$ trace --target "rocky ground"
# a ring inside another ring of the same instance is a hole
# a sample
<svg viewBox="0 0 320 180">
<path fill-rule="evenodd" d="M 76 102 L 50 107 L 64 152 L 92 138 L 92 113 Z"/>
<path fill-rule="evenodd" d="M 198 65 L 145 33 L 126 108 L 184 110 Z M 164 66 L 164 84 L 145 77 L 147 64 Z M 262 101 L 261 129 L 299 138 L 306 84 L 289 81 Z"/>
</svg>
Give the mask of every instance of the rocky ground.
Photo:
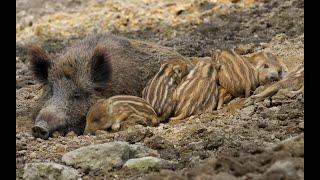
<svg viewBox="0 0 320 180">
<path fill-rule="evenodd" d="M 26 178 L 46 179 L 49 175 L 57 179 L 73 179 L 77 178 L 88 179 L 304 179 L 304 93 L 293 97 L 288 97 L 280 93 L 269 99 L 248 107 L 242 108 L 243 98 L 236 99 L 221 110 L 211 114 L 204 114 L 188 118 L 183 121 L 162 124 L 158 127 L 145 127 L 137 125 L 127 130 L 114 133 L 99 132 L 96 136 L 76 136 L 70 132 L 64 137 L 57 135 L 45 141 L 31 137 L 30 129 L 32 122 L 30 113 L 42 91 L 41 87 L 31 76 L 26 59 L 26 47 L 34 42 L 41 45 L 53 55 L 60 53 L 65 47 L 89 33 L 106 31 L 132 38 L 141 39 L 173 48 L 186 57 L 199 57 L 210 56 L 214 49 L 236 47 L 244 54 L 262 50 L 274 53 L 280 57 L 290 70 L 297 65 L 304 62 L 304 0 L 287 0 L 283 1 L 271 0 L 197 0 L 186 1 L 180 0 L 172 2 L 151 0 L 121 0 L 97 1 L 59 0 L 54 2 L 41 0 L 17 0 L 16 15 L 16 97 L 16 116 L 16 164 L 17 179 Z M 84 154 L 92 154 L 90 162 Z M 34 172 L 38 172 L 39 177 L 35 177 Z M 114 147 L 121 150 L 114 152 Z"/>
</svg>

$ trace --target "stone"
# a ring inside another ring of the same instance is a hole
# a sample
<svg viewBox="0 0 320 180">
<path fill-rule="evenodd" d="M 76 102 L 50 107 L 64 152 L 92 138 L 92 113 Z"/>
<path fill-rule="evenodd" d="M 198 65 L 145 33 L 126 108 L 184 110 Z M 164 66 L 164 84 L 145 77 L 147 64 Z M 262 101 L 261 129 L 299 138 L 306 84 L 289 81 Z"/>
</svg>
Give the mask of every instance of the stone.
<svg viewBox="0 0 320 180">
<path fill-rule="evenodd" d="M 300 122 L 302 123 L 299 123 L 298 127 L 300 128 L 298 129 L 304 130 L 304 122 Z"/>
<path fill-rule="evenodd" d="M 62 156 L 62 161 L 68 165 L 71 165 L 78 168 L 94 170 L 105 169 L 109 169 L 113 168 L 120 167 L 130 158 L 130 151 L 129 144 L 125 142 L 120 142 L 117 141 L 113 142 L 86 146 L 67 153 Z"/>
<path fill-rule="evenodd" d="M 139 158 L 147 156 L 160 157 L 159 153 L 155 150 L 149 148 L 140 143 L 135 143 L 137 144 L 130 145 L 130 149 L 131 155 L 132 157 Z"/>
<path fill-rule="evenodd" d="M 57 138 L 62 136 L 60 132 L 56 131 L 52 133 L 52 138 Z"/>
<path fill-rule="evenodd" d="M 37 157 L 37 153 L 35 152 L 31 152 L 29 156 L 31 159 L 35 159 Z"/>
<path fill-rule="evenodd" d="M 79 172 L 73 168 L 58 164 L 49 162 L 44 162 L 42 163 L 30 163 L 26 164 L 24 168 L 23 179 L 34 180 L 42 179 L 55 180 L 75 180 L 79 178 L 80 178 Z"/>
<path fill-rule="evenodd" d="M 76 137 L 77 135 L 75 132 L 71 131 L 72 132 L 68 132 L 66 135 L 66 137 Z"/>
<path fill-rule="evenodd" d="M 138 144 L 130 145 L 129 143 L 120 141 L 113 141 L 115 142 L 110 142 L 102 144 L 91 145 L 83 147 L 67 153 L 62 156 L 62 161 L 67 164 L 79 168 L 93 170 L 106 169 L 110 169 L 122 167 L 123 164 L 128 160 L 132 158 L 140 158 L 146 156 L 154 156 L 159 157 L 158 152 L 142 145 L 143 144 Z"/>
<path fill-rule="evenodd" d="M 156 157 L 148 156 L 147 157 L 137 158 L 128 160 L 123 166 L 124 167 L 126 167 L 130 169 L 143 170 L 149 169 L 150 168 L 161 168 L 165 167 L 170 164 L 171 164 L 170 162 Z"/>
<path fill-rule="evenodd" d="M 60 144 L 56 145 L 56 152 L 60 154 L 66 153 L 65 152 L 67 148 L 67 146 L 65 145 Z"/>
</svg>

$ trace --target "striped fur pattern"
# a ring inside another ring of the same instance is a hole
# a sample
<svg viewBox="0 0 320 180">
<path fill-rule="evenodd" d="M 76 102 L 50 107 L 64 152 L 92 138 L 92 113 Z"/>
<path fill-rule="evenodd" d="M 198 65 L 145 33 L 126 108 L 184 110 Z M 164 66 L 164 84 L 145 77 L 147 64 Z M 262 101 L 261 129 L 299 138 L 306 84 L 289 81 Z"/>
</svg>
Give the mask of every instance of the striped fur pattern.
<svg viewBox="0 0 320 180">
<path fill-rule="evenodd" d="M 216 108 L 218 95 L 217 80 L 217 72 L 212 62 L 203 60 L 196 63 L 195 67 L 190 71 L 186 77 L 177 88 L 175 92 L 173 97 L 176 102 L 174 113 L 174 117 L 170 118 L 170 120 L 180 120 L 192 115 L 211 112 Z"/>
<path fill-rule="evenodd" d="M 253 65 L 258 73 L 258 78 L 260 86 L 270 82 L 277 81 L 281 80 L 286 74 L 288 70 L 281 60 L 277 58 L 274 54 L 267 52 L 259 52 L 251 54 L 250 54 L 246 56 L 243 56 L 249 63 Z"/>
<path fill-rule="evenodd" d="M 157 114 L 161 122 L 166 121 L 172 113 L 175 104 L 172 99 L 173 93 L 176 88 L 181 81 L 183 77 L 187 76 L 188 70 L 188 66 L 186 62 L 180 59 L 171 59 L 161 66 L 159 71 L 147 84 L 142 93 L 142 98 L 146 100 L 153 107 Z"/>
<path fill-rule="evenodd" d="M 281 80 L 273 84 L 258 94 L 252 96 L 245 101 L 244 105 L 247 106 L 253 104 L 254 102 L 258 102 L 263 100 L 268 97 L 270 97 L 277 93 L 280 89 L 285 89 L 291 92 L 292 96 L 293 95 L 300 93 L 304 91 L 304 65 L 302 64 L 303 65 L 299 65 L 290 72 Z"/>
<path fill-rule="evenodd" d="M 253 65 L 247 61 L 241 56 L 237 54 L 232 50 L 222 50 L 217 56 L 216 62 L 221 65 L 218 74 L 219 83 L 221 86 L 223 88 L 233 96 L 238 97 L 249 97 L 251 92 L 257 88 L 259 84 L 258 73 Z"/>
<path fill-rule="evenodd" d="M 131 117 L 134 117 L 147 120 L 145 124 L 155 126 L 159 124 L 158 118 L 156 113 L 150 104 L 143 99 L 139 97 L 126 95 L 116 95 L 118 96 L 113 96 L 107 99 L 100 100 L 89 109 L 86 120 L 86 125 L 84 134 L 92 134 L 96 132 L 94 131 L 101 130 L 107 130 L 111 129 L 115 131 L 119 130 L 122 122 L 125 121 Z"/>
<path fill-rule="evenodd" d="M 287 71 L 286 66 L 274 55 L 270 53 L 263 52 L 259 52 L 244 56 L 239 55 L 233 50 L 220 50 L 215 53 L 215 61 L 220 67 L 218 74 L 219 84 L 219 100 L 217 109 L 221 109 L 223 104 L 230 100 L 234 97 L 249 97 L 252 92 L 259 86 L 273 81 L 277 81 L 283 78 Z"/>
<path fill-rule="evenodd" d="M 190 57 L 189 59 L 193 65 L 197 64 L 198 62 L 203 60 L 207 61 L 211 61 L 212 59 L 212 57 Z"/>
</svg>

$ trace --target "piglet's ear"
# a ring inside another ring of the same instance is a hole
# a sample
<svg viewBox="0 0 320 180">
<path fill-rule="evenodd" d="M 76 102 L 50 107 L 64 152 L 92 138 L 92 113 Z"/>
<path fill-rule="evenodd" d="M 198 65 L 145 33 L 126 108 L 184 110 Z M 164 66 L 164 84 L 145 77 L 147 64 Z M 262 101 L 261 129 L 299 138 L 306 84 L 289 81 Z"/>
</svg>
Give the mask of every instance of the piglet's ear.
<svg viewBox="0 0 320 180">
<path fill-rule="evenodd" d="M 216 63 L 215 66 L 215 70 L 219 71 L 221 68 L 221 64 L 220 63 Z"/>
<path fill-rule="evenodd" d="M 48 74 L 48 70 L 51 64 L 50 59 L 46 52 L 38 46 L 32 46 L 32 47 L 28 49 L 28 54 L 31 66 L 31 69 L 35 77 L 41 82 L 47 82 Z"/>
<path fill-rule="evenodd" d="M 111 64 L 109 61 L 109 57 L 105 48 L 101 46 L 98 45 L 95 49 L 93 55 L 91 59 L 91 77 L 92 81 L 97 88 L 101 88 L 106 86 L 106 84 L 109 80 L 111 76 L 112 70 Z"/>
<path fill-rule="evenodd" d="M 261 54 L 258 53 L 252 53 L 254 54 L 245 55 L 241 56 L 246 60 L 248 60 L 246 61 L 250 63 L 255 67 L 259 66 L 258 65 L 258 60 L 257 62 L 258 58 L 257 57 Z"/>
</svg>

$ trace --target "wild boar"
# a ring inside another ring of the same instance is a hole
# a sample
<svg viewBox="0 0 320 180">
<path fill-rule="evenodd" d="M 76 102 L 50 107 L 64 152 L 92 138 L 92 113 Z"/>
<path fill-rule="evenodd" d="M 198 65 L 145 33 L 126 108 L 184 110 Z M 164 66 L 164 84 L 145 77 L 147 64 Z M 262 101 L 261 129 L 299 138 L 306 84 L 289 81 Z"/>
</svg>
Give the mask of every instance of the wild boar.
<svg viewBox="0 0 320 180">
<path fill-rule="evenodd" d="M 136 40 L 132 40 L 103 32 L 102 34 L 90 35 L 76 43 L 56 58 L 52 59 L 44 50 L 36 46 L 30 48 L 29 52 L 31 68 L 35 76 L 43 85 L 44 93 L 35 111 L 35 124 L 32 130 L 33 136 L 47 139 L 52 132 L 56 130 L 64 132 L 73 131 L 79 134 L 83 133 L 85 126 L 85 120 L 86 114 L 90 106 L 94 104 L 99 98 L 107 98 L 111 96 L 120 94 L 129 95 L 140 96 L 143 88 L 146 84 L 157 72 L 162 64 L 168 60 L 173 58 L 184 59 L 184 57 L 168 48 L 154 44 Z"/>
<path fill-rule="evenodd" d="M 142 93 L 142 98 L 149 102 L 156 112 L 160 118 L 160 122 L 166 121 L 168 117 L 172 114 L 174 106 L 175 105 L 172 98 L 174 91 L 181 81 L 183 77 L 187 75 L 188 71 L 188 64 L 184 60 L 178 59 L 171 59 L 161 66 L 160 70 L 158 72 L 147 84 Z"/>
<path fill-rule="evenodd" d="M 261 92 L 255 95 L 250 96 L 244 103 L 245 106 L 248 106 L 256 102 L 262 101 L 263 100 L 268 97 L 270 97 L 277 93 L 278 91 L 282 89 L 286 89 L 291 92 L 292 97 L 293 96 L 304 91 L 304 65 L 302 64 L 303 65 L 299 65 L 296 67 L 291 71 L 281 80 L 271 85 Z"/>
<path fill-rule="evenodd" d="M 214 64 L 210 61 L 204 60 L 197 62 L 195 66 L 182 81 L 176 89 L 174 93 L 173 98 L 176 104 L 174 110 L 174 117 L 171 117 L 170 120 L 180 120 L 192 115 L 212 112 L 216 108 L 218 100 L 218 92 L 217 81 L 218 77 L 217 75 L 217 71 Z"/>
<path fill-rule="evenodd" d="M 150 104 L 140 97 L 124 95 L 116 95 L 118 96 L 113 96 L 107 99 L 100 100 L 90 108 L 86 118 L 86 126 L 83 134 L 94 134 L 98 130 L 107 130 L 111 129 L 117 132 L 120 128 L 122 123 L 127 120 L 131 117 L 135 117 L 144 120 L 144 124 L 151 126 L 157 126 L 159 123 L 156 113 Z"/>
<path fill-rule="evenodd" d="M 246 56 L 242 56 L 238 54 L 233 50 L 222 50 L 216 52 L 215 59 L 214 61 L 219 65 L 218 75 L 219 91 L 219 100 L 217 109 L 221 109 L 222 106 L 225 102 L 230 100 L 234 97 L 249 97 L 254 90 L 259 86 L 265 84 L 269 82 L 281 80 L 287 71 L 286 66 L 279 61 L 274 55 L 270 53 L 260 52 L 256 53 Z"/>
</svg>

